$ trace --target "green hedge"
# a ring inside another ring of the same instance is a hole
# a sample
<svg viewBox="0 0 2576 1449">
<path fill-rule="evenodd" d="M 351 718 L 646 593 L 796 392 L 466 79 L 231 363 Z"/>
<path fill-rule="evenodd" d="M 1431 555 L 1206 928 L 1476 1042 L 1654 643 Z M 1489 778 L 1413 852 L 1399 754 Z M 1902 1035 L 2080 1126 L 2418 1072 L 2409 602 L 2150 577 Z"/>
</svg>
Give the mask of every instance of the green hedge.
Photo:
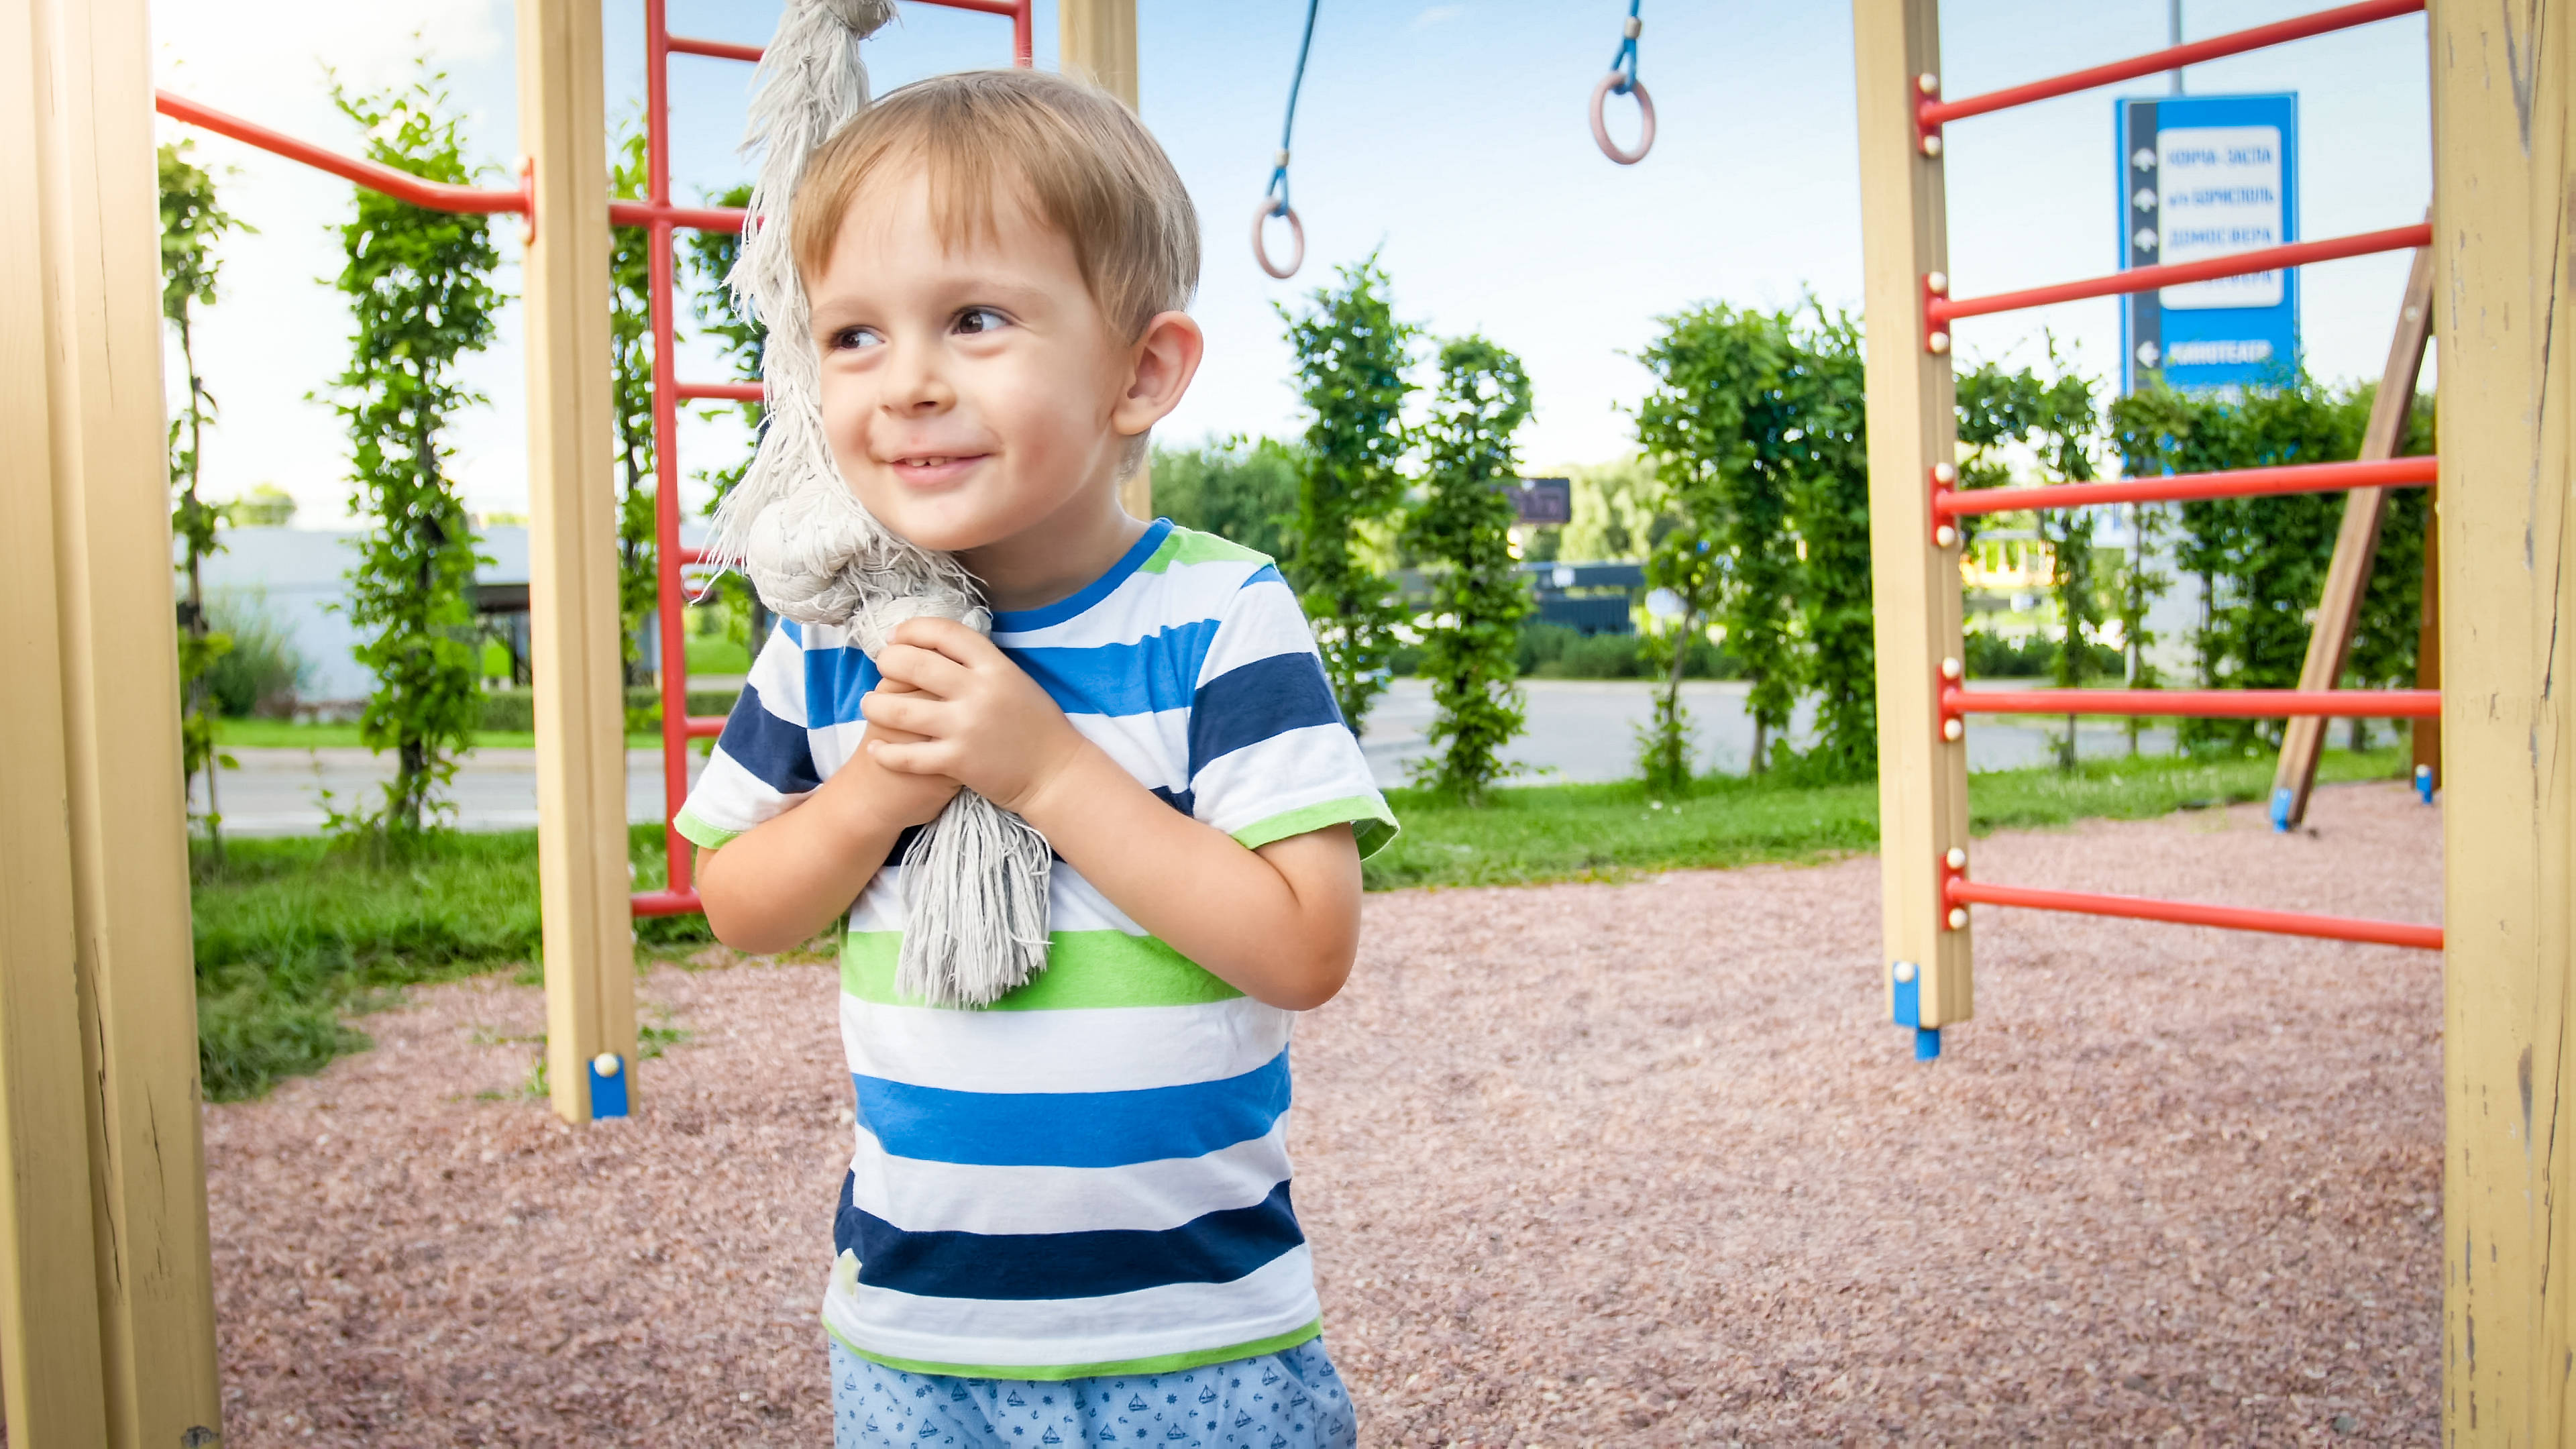
<svg viewBox="0 0 2576 1449">
<path fill-rule="evenodd" d="M 493 732 L 531 732 L 534 727 L 533 691 L 525 689 L 485 689 L 478 729 Z M 687 696 L 688 712 L 693 716 L 725 715 L 730 712 L 739 691 L 725 690 L 690 690 Z M 631 719 L 641 717 L 649 728 L 659 724 L 660 690 L 649 686 L 626 689 L 625 705 Z"/>
</svg>

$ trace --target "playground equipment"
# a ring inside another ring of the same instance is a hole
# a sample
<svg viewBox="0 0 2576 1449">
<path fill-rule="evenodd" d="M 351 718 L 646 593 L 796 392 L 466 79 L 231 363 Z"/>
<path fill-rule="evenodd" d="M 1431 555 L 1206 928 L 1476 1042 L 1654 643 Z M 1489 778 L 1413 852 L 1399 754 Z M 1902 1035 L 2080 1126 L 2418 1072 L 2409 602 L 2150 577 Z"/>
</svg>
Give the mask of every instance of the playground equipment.
<svg viewBox="0 0 2576 1449">
<path fill-rule="evenodd" d="M 1974 1009 L 1968 908 L 1980 902 L 2439 949 L 2439 927 L 1990 884 L 1969 875 L 1964 738 L 1967 715 L 1982 713 L 2160 716 L 2425 718 L 2440 713 L 2439 694 L 2427 691 L 2185 691 L 2181 690 L 1971 691 L 1964 684 L 1957 519 L 1996 512 L 2433 484 L 2440 468 L 2435 458 L 2380 459 L 2039 487 L 1959 491 L 1951 403 L 1952 327 L 1961 319 L 2399 249 L 2428 247 L 2430 223 L 2287 245 L 1972 298 L 1953 297 L 1946 272 L 1941 166 L 1945 123 L 2422 10 L 2423 0 L 2368 1 L 1959 100 L 1944 100 L 1929 54 L 1932 7 L 1922 6 L 1923 54 L 1907 53 L 1899 130 L 1881 135 L 1884 78 L 1870 70 L 1885 44 L 1862 43 L 1865 233 L 1870 245 L 1870 429 L 1891 1017 L 1914 1030 L 1918 1057 L 1938 1056 L 1942 1025 L 1966 1019 Z M 1863 20 L 1887 20 L 1863 0 Z M 1902 295 L 1884 285 L 1902 270 Z M 1892 140 L 1901 155 L 1878 154 Z"/>
<path fill-rule="evenodd" d="M 2576 1227 L 2561 1134 L 2576 921 L 2569 872 L 2576 720 L 2554 685 L 2576 661 L 2564 561 L 2576 543 L 2567 497 L 2572 448 L 2565 423 L 2576 367 L 2548 344 L 2556 317 L 2571 303 L 2563 188 L 2576 121 L 2576 52 L 2557 33 L 2570 17 L 2550 2 L 2499 10 L 2437 0 L 2429 6 L 2436 188 L 2430 223 L 1965 300 L 1949 295 L 1942 163 L 1947 122 L 2428 9 L 2425 0 L 2371 0 L 1956 101 L 1941 98 L 1938 0 L 1854 0 L 1867 282 L 1869 426 L 1878 680 L 1885 952 L 1891 1016 L 1914 1031 L 1919 1056 L 1937 1055 L 1942 1027 L 1972 1015 L 1971 905 L 2012 905 L 2443 949 L 2446 973 L 2446 1431 L 2456 1443 L 2567 1443 L 2575 1405 L 2563 1358 L 2576 1329 L 2568 1242 Z M 1997 312 L 2410 247 L 2429 260 L 2422 299 L 2438 298 L 2443 347 L 2438 459 L 2393 459 L 2388 442 L 2354 463 L 1965 494 L 1955 491 L 1952 325 Z M 2299 690 L 2235 694 L 2200 691 L 1967 692 L 1962 685 L 1956 517 L 2007 508 L 2432 484 L 2437 471 L 2441 690 L 2330 690 L 2336 670 L 2314 666 Z M 1970 876 L 1963 716 L 1991 712 L 2438 719 L 2445 789 L 2446 924 L 2435 927 L 1998 885 Z"/>
<path fill-rule="evenodd" d="M 1645 158 L 1655 141 L 1656 115 L 1651 95 L 1638 78 L 1638 43 L 1642 28 L 1638 0 L 1630 0 L 1628 16 L 1623 26 L 1621 44 L 1606 75 L 1594 86 L 1589 102 L 1590 127 L 1597 146 L 1611 160 L 1622 165 L 1633 165 Z M 1633 149 L 1619 147 L 1610 136 L 1603 116 L 1606 99 L 1613 94 L 1634 96 L 1640 111 L 1641 136 Z"/>
</svg>

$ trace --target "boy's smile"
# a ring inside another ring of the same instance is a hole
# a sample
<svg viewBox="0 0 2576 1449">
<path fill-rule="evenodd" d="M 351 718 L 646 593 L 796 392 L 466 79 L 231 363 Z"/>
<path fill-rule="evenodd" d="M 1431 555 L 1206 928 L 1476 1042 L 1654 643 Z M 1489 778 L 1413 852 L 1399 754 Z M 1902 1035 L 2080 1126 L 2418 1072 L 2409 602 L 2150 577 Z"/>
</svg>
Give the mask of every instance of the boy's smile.
<svg viewBox="0 0 2576 1449">
<path fill-rule="evenodd" d="M 1143 526 L 1118 510 L 1114 489 L 1137 439 L 1176 402 L 1198 358 L 1197 329 L 1178 313 L 1159 315 L 1134 344 L 1119 337 L 1086 285 L 1071 240 L 1035 219 L 1010 186 L 997 189 L 987 228 L 973 228 L 943 245 L 923 171 L 916 165 L 868 186 L 834 243 L 827 269 L 809 282 L 814 342 L 821 356 L 821 412 L 836 464 L 857 497 L 886 527 L 923 548 L 961 554 L 1002 607 L 1024 607 L 1081 587 L 1131 542 Z"/>
</svg>

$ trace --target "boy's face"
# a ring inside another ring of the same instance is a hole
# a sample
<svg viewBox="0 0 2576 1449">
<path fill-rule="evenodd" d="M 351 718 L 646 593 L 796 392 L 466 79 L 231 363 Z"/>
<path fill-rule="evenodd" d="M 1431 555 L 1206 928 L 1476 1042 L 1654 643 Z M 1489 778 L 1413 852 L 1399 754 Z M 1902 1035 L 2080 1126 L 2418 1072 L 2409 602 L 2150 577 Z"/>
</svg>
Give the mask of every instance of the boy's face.
<svg viewBox="0 0 2576 1449">
<path fill-rule="evenodd" d="M 875 517 L 906 540 L 936 551 L 968 551 L 1026 534 L 1077 502 L 1107 497 L 1134 432 L 1118 430 L 1134 369 L 1130 345 L 1116 334 L 1085 285 L 1070 241 L 1031 216 L 1013 194 L 995 197 L 993 232 L 944 247 L 931 215 L 926 179 L 915 167 L 868 184 L 835 242 L 823 275 L 807 279 L 815 342 L 821 354 L 820 406 L 827 437 L 841 475 Z"/>
</svg>

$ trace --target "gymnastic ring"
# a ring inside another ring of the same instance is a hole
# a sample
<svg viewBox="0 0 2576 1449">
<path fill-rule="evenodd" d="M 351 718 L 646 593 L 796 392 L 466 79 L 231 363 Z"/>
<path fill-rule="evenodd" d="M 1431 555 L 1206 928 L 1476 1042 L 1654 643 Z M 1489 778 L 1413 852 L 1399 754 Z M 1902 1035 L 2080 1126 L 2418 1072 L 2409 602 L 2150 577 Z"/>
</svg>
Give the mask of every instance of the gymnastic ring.
<svg viewBox="0 0 2576 1449">
<path fill-rule="evenodd" d="M 1257 263 L 1266 274 L 1275 279 L 1285 280 L 1294 276 L 1302 264 L 1305 248 L 1302 225 L 1293 207 L 1280 207 L 1266 198 L 1256 211 L 1252 231 L 1252 244 Z M 1284 216 L 1291 229 L 1294 248 L 1291 258 L 1284 268 L 1274 264 L 1266 250 L 1264 230 L 1266 221 L 1274 215 Z"/>
<path fill-rule="evenodd" d="M 1635 96 L 1640 108 L 1642 123 L 1641 136 L 1633 152 L 1622 151 L 1611 139 L 1604 121 L 1605 99 L 1624 79 L 1616 70 L 1607 74 L 1596 86 L 1590 98 L 1589 111 L 1592 134 L 1603 154 L 1618 164 L 1632 165 L 1645 158 L 1656 138 L 1656 112 L 1649 93 L 1641 81 L 1627 80 L 1625 88 Z"/>
</svg>

